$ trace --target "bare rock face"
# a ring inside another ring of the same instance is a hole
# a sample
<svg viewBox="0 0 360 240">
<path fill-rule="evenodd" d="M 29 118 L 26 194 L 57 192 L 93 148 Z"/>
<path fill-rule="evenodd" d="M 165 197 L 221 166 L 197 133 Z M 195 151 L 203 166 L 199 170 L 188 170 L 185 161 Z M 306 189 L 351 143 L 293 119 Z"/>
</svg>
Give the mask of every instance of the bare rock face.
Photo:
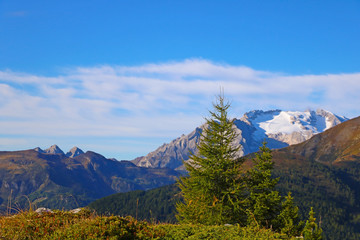
<svg viewBox="0 0 360 240">
<path fill-rule="evenodd" d="M 168 144 L 164 144 L 154 151 L 143 157 L 139 157 L 131 161 L 138 166 L 144 167 L 157 168 L 162 168 L 166 167 L 170 168 L 175 169 L 181 166 L 183 161 L 189 160 L 189 152 L 196 152 L 196 145 L 200 138 L 202 130 L 201 128 L 196 128 L 194 131 L 187 135 L 183 135 L 175 140 Z"/>
<path fill-rule="evenodd" d="M 77 209 L 73 209 L 69 211 L 71 213 L 76 214 L 80 213 L 83 209 L 84 208 L 75 208 Z"/>
<path fill-rule="evenodd" d="M 243 156 L 250 153 L 258 151 L 264 140 L 267 141 L 267 146 L 272 149 L 282 148 L 290 145 L 297 144 L 309 139 L 313 136 L 347 120 L 347 118 L 338 116 L 325 110 L 320 109 L 316 111 L 307 110 L 303 112 L 295 111 L 288 111 L 276 110 L 264 111 L 258 110 L 245 113 L 242 118 L 234 120 L 234 127 L 238 135 L 237 140 L 232 144 L 240 146 L 239 156 Z M 163 145 L 154 151 L 145 156 L 137 158 L 131 161 L 138 166 L 153 168 L 169 168 L 177 170 L 184 170 L 183 161 L 188 161 L 190 152 L 197 153 L 196 147 L 200 139 L 202 130 L 205 126 L 203 125 L 187 135 L 183 135 L 169 143 Z"/>
<path fill-rule="evenodd" d="M 67 157 L 73 158 L 81 154 L 84 154 L 84 152 L 79 148 L 75 146 L 76 147 L 74 147 L 68 152 L 66 154 Z"/>
<path fill-rule="evenodd" d="M 43 151 L 46 153 L 53 154 L 64 154 L 64 152 L 56 145 L 52 145 L 51 147 Z"/>
<path fill-rule="evenodd" d="M 41 207 L 37 209 L 34 211 L 40 215 L 42 215 L 44 213 L 53 213 L 53 211 L 52 210 L 48 208 Z"/>
<path fill-rule="evenodd" d="M 56 154 L 64 154 L 64 152 L 56 145 L 52 145 L 51 147 L 45 150 L 43 150 L 39 147 L 34 148 L 34 150 L 41 153 Z M 84 154 L 84 152 L 79 148 L 75 146 L 71 149 L 65 155 L 70 158 L 73 158 L 81 154 Z"/>
</svg>

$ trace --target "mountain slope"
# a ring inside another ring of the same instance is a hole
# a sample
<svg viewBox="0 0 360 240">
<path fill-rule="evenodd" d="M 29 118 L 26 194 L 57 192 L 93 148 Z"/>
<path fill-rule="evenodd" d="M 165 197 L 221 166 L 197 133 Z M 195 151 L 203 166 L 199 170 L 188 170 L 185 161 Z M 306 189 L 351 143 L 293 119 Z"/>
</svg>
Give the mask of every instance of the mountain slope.
<svg viewBox="0 0 360 240">
<path fill-rule="evenodd" d="M 305 142 L 285 148 L 273 151 L 273 158 L 275 162 L 275 175 L 280 177 L 278 188 L 284 194 L 288 191 L 292 192 L 296 202 L 299 206 L 303 215 L 306 215 L 311 205 L 321 218 L 322 225 L 329 239 L 360 239 L 360 117 L 354 119 L 347 121 L 313 137 Z"/>
<path fill-rule="evenodd" d="M 27 151 L 4 152 L 0 152 L 0 208 L 4 209 L 8 204 L 7 200 L 11 197 L 13 204 L 16 199 L 21 204 L 27 201 L 23 196 L 27 196 L 31 202 L 38 206 L 65 209 L 83 206 L 96 199 L 102 197 L 118 192 L 123 192 L 135 190 L 145 190 L 173 183 L 179 174 L 171 169 L 152 169 L 137 167 L 133 163 L 126 161 L 117 161 L 106 159 L 102 155 L 92 152 L 87 152 L 72 158 L 65 156 L 65 154 L 57 154 L 44 153 L 33 150 L 25 150 Z"/>
<path fill-rule="evenodd" d="M 252 111 L 247 113 L 241 118 L 234 121 L 235 129 L 239 136 L 234 144 L 239 144 L 241 148 L 239 155 L 242 156 L 257 151 L 265 139 L 268 143 L 268 147 L 275 149 L 302 142 L 321 132 L 322 132 L 338 124 L 347 120 L 347 118 L 341 117 L 320 109 L 315 112 L 308 110 L 304 112 L 296 112 L 276 110 L 268 111 Z M 189 152 L 196 152 L 196 146 L 200 138 L 203 126 L 201 126 L 190 133 L 174 140 L 168 144 L 163 145 L 154 151 L 145 156 L 137 158 L 131 161 L 138 166 L 149 167 L 166 167 L 179 170 L 184 170 L 182 162 L 189 159 Z"/>
<path fill-rule="evenodd" d="M 138 166 L 154 168 L 155 167 L 159 167 L 163 168 L 167 167 L 173 169 L 175 169 L 182 165 L 182 160 L 189 160 L 189 151 L 194 152 L 196 151 L 196 145 L 200 138 L 202 130 L 201 128 L 196 128 L 194 131 L 187 135 L 182 135 L 181 137 L 174 140 L 168 144 L 164 144 L 156 150 L 150 153 L 144 157 L 139 157 L 131 161 Z"/>
<path fill-rule="evenodd" d="M 146 220 L 150 221 L 154 220 L 163 222 L 172 223 L 177 222 L 175 216 L 175 203 L 180 200 L 179 189 L 175 184 L 173 184 L 146 191 L 135 191 L 115 194 L 96 200 L 88 205 L 88 207 L 95 210 L 99 214 L 111 214 L 123 216 L 133 216 L 140 220 Z"/>
<path fill-rule="evenodd" d="M 291 153 L 304 158 L 311 159 L 315 161 L 330 165 L 342 165 L 346 163 L 359 161 L 360 151 L 360 118 L 358 117 L 343 123 L 327 131 L 323 134 L 319 134 L 310 139 L 310 140 L 294 146 L 291 149 Z"/>
</svg>

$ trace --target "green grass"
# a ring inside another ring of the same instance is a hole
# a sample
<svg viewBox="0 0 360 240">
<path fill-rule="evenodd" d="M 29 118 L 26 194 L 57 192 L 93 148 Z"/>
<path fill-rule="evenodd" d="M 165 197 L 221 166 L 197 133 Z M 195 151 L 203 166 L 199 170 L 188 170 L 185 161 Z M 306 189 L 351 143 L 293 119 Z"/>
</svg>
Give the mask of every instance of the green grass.
<svg viewBox="0 0 360 240">
<path fill-rule="evenodd" d="M 76 214 L 64 211 L 55 211 L 52 213 L 47 213 L 39 214 L 31 210 L 18 213 L 14 215 L 0 216 L 0 239 L 130 239 L 170 239 L 178 240 L 183 239 L 274 239 L 286 239 L 281 235 L 270 230 L 257 227 L 241 227 L 236 225 L 230 226 L 211 226 L 183 224 L 153 224 L 143 221 L 138 221 L 131 217 L 107 216 L 99 216 L 84 208 L 81 212 Z"/>
</svg>

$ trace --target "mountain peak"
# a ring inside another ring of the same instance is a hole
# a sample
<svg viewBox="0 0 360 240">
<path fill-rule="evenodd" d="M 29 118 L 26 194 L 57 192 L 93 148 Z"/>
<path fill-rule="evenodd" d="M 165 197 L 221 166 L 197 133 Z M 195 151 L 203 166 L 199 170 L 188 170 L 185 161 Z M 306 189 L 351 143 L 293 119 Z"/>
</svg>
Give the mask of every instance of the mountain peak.
<svg viewBox="0 0 360 240">
<path fill-rule="evenodd" d="M 34 148 L 34 150 L 41 153 L 45 153 L 46 152 L 39 147 L 35 147 L 37 148 Z"/>
<path fill-rule="evenodd" d="M 72 158 L 77 156 L 81 154 L 84 154 L 84 152 L 79 148 L 75 146 L 74 147 L 70 149 L 70 151 L 66 153 L 66 156 Z"/>
<path fill-rule="evenodd" d="M 308 109 L 305 111 L 289 111 L 275 110 L 265 111 L 257 110 L 245 113 L 241 120 L 255 127 L 258 134 L 263 140 L 263 132 L 268 136 L 271 134 L 290 134 L 294 132 L 304 133 L 305 132 L 311 131 L 312 135 L 326 130 L 344 121 L 349 120 L 346 118 L 340 117 L 328 111 L 321 109 L 315 111 Z"/>
<path fill-rule="evenodd" d="M 51 147 L 43 151 L 46 153 L 55 154 L 64 154 L 64 152 L 56 145 L 52 145 Z"/>
<path fill-rule="evenodd" d="M 274 149 L 285 147 L 289 145 L 297 144 L 309 139 L 313 136 L 335 126 L 349 119 L 340 117 L 328 111 L 321 109 L 314 111 L 309 109 L 305 111 L 285 111 L 278 109 L 274 110 L 255 110 L 245 113 L 241 119 L 235 119 L 234 123 L 238 136 L 234 144 L 240 146 L 239 155 L 245 155 L 257 151 L 265 139 L 269 148 Z M 145 156 L 134 159 L 132 162 L 139 166 L 146 167 L 166 167 L 174 169 L 181 170 L 183 162 L 189 160 L 189 152 L 196 152 L 198 143 L 201 136 L 201 129 L 207 127 L 204 125 L 187 135 L 182 136 L 168 143 L 163 145 L 154 151 Z"/>
</svg>

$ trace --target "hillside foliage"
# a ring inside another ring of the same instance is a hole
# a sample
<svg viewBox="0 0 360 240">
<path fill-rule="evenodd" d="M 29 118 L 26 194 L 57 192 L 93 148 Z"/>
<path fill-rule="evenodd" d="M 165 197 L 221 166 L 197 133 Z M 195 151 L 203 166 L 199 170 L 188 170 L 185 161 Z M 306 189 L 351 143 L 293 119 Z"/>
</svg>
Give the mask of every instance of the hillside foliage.
<svg viewBox="0 0 360 240">
<path fill-rule="evenodd" d="M 139 239 L 176 240 L 185 239 L 215 239 L 219 240 L 224 239 L 236 239 L 240 240 L 251 239 L 281 239 L 283 236 L 266 229 L 257 226 L 244 228 L 237 225 L 229 226 L 211 226 L 186 224 L 182 225 L 174 224 L 150 224 L 144 221 L 139 221 L 131 217 L 109 216 L 98 216 L 88 210 L 84 209 L 76 214 L 63 211 L 58 211 L 39 214 L 30 210 L 13 215 L 0 217 L 0 239 L 122 239 L 126 240 Z"/>
</svg>

